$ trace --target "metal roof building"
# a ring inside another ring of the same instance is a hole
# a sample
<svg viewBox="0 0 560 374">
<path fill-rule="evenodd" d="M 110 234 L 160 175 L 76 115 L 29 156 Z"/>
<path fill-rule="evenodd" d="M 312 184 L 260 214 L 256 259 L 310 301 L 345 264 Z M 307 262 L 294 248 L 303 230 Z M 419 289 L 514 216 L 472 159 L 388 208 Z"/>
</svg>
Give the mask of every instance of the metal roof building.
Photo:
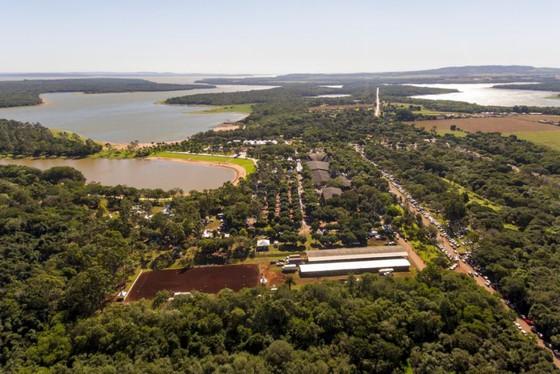
<svg viewBox="0 0 560 374">
<path fill-rule="evenodd" d="M 333 276 L 338 275 L 344 275 L 352 273 L 377 272 L 381 269 L 391 269 L 395 271 L 408 271 L 410 267 L 410 262 L 404 258 L 399 258 L 395 259 L 387 259 L 363 261 L 337 262 L 304 264 L 299 265 L 300 276 L 305 277 Z"/>
<path fill-rule="evenodd" d="M 345 262 L 352 261 L 360 261 L 378 259 L 403 258 L 407 258 L 408 254 L 404 248 L 400 246 L 372 246 L 370 247 L 350 248 L 346 248 L 327 250 L 320 250 L 306 251 L 306 255 L 309 263 Z"/>
</svg>

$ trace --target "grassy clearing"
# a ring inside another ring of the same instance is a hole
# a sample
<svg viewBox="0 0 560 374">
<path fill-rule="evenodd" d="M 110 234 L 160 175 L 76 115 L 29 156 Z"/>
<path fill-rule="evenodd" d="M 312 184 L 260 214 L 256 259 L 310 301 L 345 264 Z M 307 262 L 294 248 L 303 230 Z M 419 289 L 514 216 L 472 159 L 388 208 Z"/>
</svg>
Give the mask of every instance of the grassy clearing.
<svg viewBox="0 0 560 374">
<path fill-rule="evenodd" d="M 542 146 L 548 147 L 555 150 L 560 151 L 560 131 L 542 131 L 540 132 L 519 132 L 505 133 L 504 136 L 510 135 L 514 135 L 521 139 L 529 141 Z"/>
<path fill-rule="evenodd" d="M 464 137 L 468 134 L 466 132 L 462 131 L 447 129 L 436 129 L 436 133 L 441 136 L 443 136 L 447 134 L 452 135 L 456 137 Z"/>
<path fill-rule="evenodd" d="M 218 106 L 212 106 L 206 109 L 194 112 L 192 113 L 201 114 L 207 114 L 226 113 L 230 112 L 235 113 L 239 113 L 250 114 L 252 111 L 253 104 L 232 104 L 234 105 Z"/>
<path fill-rule="evenodd" d="M 134 151 L 129 151 L 126 149 L 119 150 L 117 149 L 112 149 L 104 148 L 99 152 L 88 156 L 88 158 L 92 158 L 121 159 L 125 159 L 132 158 L 136 157 L 136 152 Z"/>
<path fill-rule="evenodd" d="M 452 181 L 445 178 L 441 178 L 446 182 L 451 185 L 458 190 L 459 194 L 467 193 L 470 202 L 474 202 L 478 204 L 489 208 L 497 212 L 501 210 L 502 208 L 500 205 L 496 204 L 489 200 L 479 195 L 472 191 L 468 190 L 464 187 Z"/>
<path fill-rule="evenodd" d="M 442 255 L 435 246 L 431 245 L 424 244 L 416 240 L 410 241 L 414 249 L 425 263 L 429 264 Z"/>
<path fill-rule="evenodd" d="M 246 170 L 247 174 L 253 173 L 256 169 L 255 163 L 252 160 L 236 158 L 223 155 L 211 155 L 189 154 L 169 152 L 159 152 L 152 154 L 152 156 L 166 158 L 182 159 L 184 160 L 205 162 L 221 164 L 233 164 L 238 165 L 242 167 Z"/>
<path fill-rule="evenodd" d="M 429 116 L 434 116 L 444 114 L 449 114 L 449 112 L 446 112 L 436 111 L 428 109 L 421 105 L 405 103 L 390 103 L 393 105 L 399 108 L 403 108 L 407 109 L 412 105 L 416 107 L 420 106 L 422 110 L 417 110 L 411 111 L 415 114 L 417 114 Z"/>
</svg>

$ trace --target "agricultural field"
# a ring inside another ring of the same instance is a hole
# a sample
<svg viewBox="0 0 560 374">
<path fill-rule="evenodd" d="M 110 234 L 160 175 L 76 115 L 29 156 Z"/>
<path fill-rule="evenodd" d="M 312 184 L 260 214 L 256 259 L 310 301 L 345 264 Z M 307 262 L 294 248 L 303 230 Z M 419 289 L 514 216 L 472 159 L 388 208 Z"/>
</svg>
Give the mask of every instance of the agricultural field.
<svg viewBox="0 0 560 374">
<path fill-rule="evenodd" d="M 468 133 L 473 132 L 499 132 L 505 135 L 515 135 L 519 138 L 558 150 L 560 150 L 560 126 L 556 126 L 538 122 L 541 121 L 547 121 L 560 122 L 560 116 L 546 115 L 517 115 L 519 116 L 476 118 L 436 120 L 418 121 L 413 125 L 429 130 L 434 128 L 439 135 L 450 134 L 457 136 L 464 136 Z M 450 129 L 453 125 L 457 126 L 455 130 Z"/>
<path fill-rule="evenodd" d="M 133 285 L 126 300 L 128 302 L 153 298 L 159 291 L 166 290 L 173 292 L 183 292 L 198 291 L 208 293 L 218 293 L 221 289 L 228 288 L 238 292 L 242 288 L 258 286 L 259 280 L 259 266 L 247 264 L 245 265 L 203 266 L 186 269 L 172 269 L 148 271 L 142 273 Z"/>
</svg>

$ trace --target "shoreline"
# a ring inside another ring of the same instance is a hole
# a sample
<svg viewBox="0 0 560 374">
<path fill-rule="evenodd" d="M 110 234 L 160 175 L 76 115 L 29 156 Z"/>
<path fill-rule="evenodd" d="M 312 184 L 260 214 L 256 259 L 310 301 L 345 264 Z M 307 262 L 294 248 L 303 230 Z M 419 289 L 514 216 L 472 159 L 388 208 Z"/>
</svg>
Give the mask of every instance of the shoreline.
<svg viewBox="0 0 560 374">
<path fill-rule="evenodd" d="M 246 170 L 242 166 L 230 163 L 216 161 L 216 162 L 197 160 L 191 160 L 176 158 L 168 157 L 150 156 L 145 158 L 147 160 L 173 161 L 176 162 L 201 164 L 203 165 L 217 167 L 227 168 L 234 171 L 235 175 L 231 182 L 234 186 L 238 185 L 241 179 L 246 178 L 247 174 Z"/>
</svg>

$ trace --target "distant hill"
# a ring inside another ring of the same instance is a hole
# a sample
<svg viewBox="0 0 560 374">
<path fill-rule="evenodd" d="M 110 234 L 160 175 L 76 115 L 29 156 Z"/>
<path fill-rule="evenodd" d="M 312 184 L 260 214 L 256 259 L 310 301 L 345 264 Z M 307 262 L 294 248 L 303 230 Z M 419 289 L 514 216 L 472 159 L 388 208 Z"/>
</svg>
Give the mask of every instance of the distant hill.
<svg viewBox="0 0 560 374">
<path fill-rule="evenodd" d="M 560 68 L 540 68 L 531 66 L 513 65 L 506 66 L 502 65 L 484 65 L 482 66 L 456 66 L 414 71 L 367 73 L 307 74 L 303 73 L 282 75 L 275 77 L 258 77 L 233 79 L 225 78 L 215 78 L 200 80 L 199 83 L 222 84 L 258 84 L 279 85 L 293 83 L 339 84 L 345 84 L 368 81 L 379 83 L 460 83 L 483 82 L 509 83 L 516 81 L 526 82 L 556 79 L 560 76 Z"/>
</svg>

